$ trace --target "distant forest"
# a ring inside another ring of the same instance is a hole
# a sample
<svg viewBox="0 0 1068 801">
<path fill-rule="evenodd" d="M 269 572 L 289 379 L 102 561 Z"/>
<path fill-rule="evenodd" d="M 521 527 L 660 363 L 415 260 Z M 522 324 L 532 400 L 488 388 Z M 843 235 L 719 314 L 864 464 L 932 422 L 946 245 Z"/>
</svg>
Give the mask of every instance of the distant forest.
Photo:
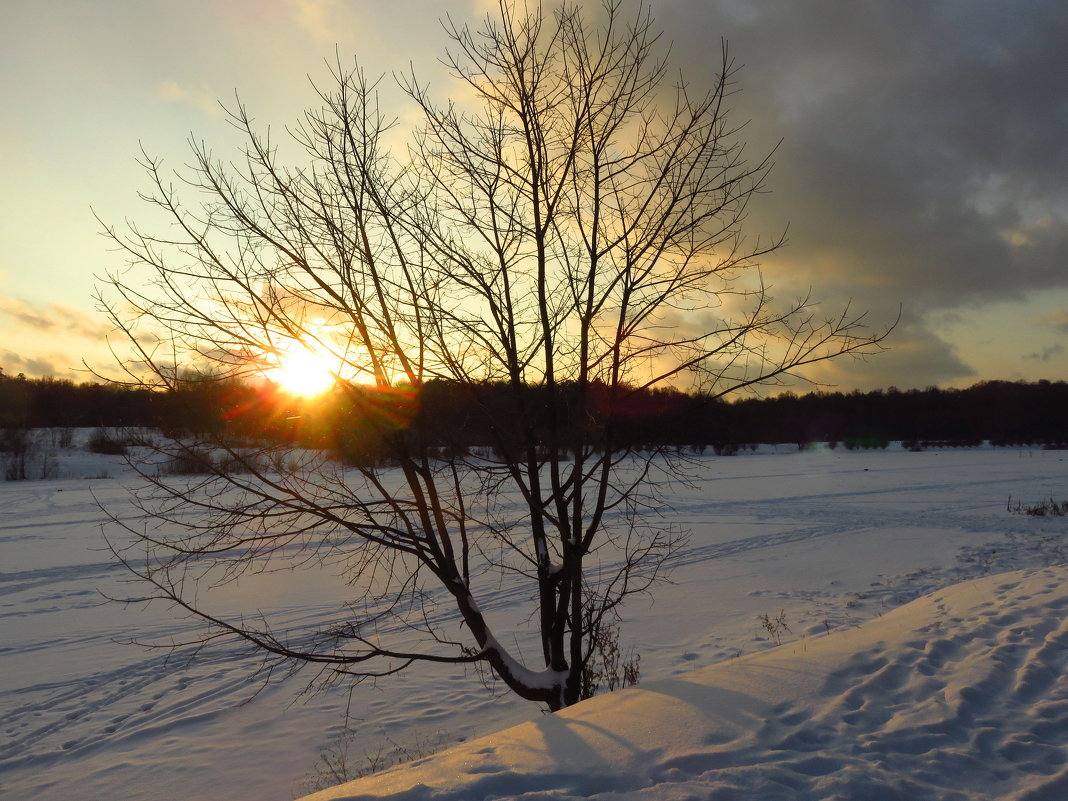
<svg viewBox="0 0 1068 801">
<path fill-rule="evenodd" d="M 604 397 L 588 426 L 622 429 L 635 447 L 667 445 L 728 453 L 751 444 L 829 442 L 851 447 L 884 447 L 890 441 L 965 446 L 987 440 L 996 445 L 1044 444 L 1063 447 L 1068 441 L 1068 383 L 1041 381 L 1035 383 L 990 381 L 964 389 L 887 390 L 842 392 L 785 393 L 771 398 L 745 398 L 733 402 L 711 401 L 669 389 L 630 391 L 617 398 Z M 421 432 L 433 432 L 431 445 L 452 446 L 494 445 L 486 419 L 505 419 L 516 395 L 503 383 L 469 387 L 433 380 L 419 388 L 382 393 L 364 386 L 313 401 L 301 401 L 272 387 L 224 382 L 188 382 L 179 390 L 164 392 L 129 389 L 116 385 L 6 375 L 0 369 L 0 429 L 148 426 L 175 432 L 296 439 L 310 444 L 360 449 L 355 441 L 368 439 L 368 433 L 407 428 L 418 418 Z M 529 409 L 544 409 L 549 395 L 542 386 L 525 387 L 522 404 Z M 568 420 L 569 388 L 565 385 L 557 390 L 557 420 Z"/>
</svg>

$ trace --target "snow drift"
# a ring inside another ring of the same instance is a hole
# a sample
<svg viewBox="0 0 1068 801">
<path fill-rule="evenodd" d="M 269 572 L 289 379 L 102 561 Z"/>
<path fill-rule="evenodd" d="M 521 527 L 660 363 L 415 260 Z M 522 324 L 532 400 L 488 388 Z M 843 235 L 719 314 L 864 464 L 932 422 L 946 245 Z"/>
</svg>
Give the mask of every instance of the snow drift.
<svg viewBox="0 0 1068 801">
<path fill-rule="evenodd" d="M 962 583 L 923 597 L 859 627 L 810 638 L 616 694 L 604 696 L 398 768 L 307 797 L 304 801 L 530 799 L 611 799 L 671 801 L 675 799 L 1006 799 L 1054 801 L 1068 797 L 1068 680 L 1063 673 L 1068 656 L 1068 569 L 1060 567 L 1008 573 Z"/>
</svg>

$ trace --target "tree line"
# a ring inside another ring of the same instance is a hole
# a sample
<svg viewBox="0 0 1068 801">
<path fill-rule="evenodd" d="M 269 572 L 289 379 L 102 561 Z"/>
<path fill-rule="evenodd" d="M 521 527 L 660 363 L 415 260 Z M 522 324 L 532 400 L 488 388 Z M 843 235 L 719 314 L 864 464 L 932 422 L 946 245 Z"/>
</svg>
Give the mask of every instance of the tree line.
<svg viewBox="0 0 1068 801">
<path fill-rule="evenodd" d="M 713 400 L 671 389 L 603 388 L 596 404 L 583 404 L 582 420 L 576 419 L 577 405 L 565 386 L 550 394 L 541 386 L 527 386 L 527 407 L 547 421 L 552 417 L 595 430 L 613 419 L 634 448 L 682 447 L 728 453 L 749 444 L 829 442 L 851 447 L 876 447 L 892 440 L 968 445 L 985 441 L 1006 445 L 1068 442 L 1068 382 L 1035 382 L 987 381 L 962 389 L 928 389 L 793 393 L 733 401 Z M 51 378 L 9 377 L 0 370 L 0 428 L 146 426 L 171 431 L 301 443 L 334 450 L 354 458 L 375 457 L 376 443 L 387 433 L 408 427 L 416 417 L 436 434 L 429 445 L 440 448 L 499 447 L 502 433 L 489 427 L 488 420 L 508 419 L 507 408 L 515 399 L 505 383 L 465 384 L 435 380 L 416 388 L 392 388 L 387 392 L 359 385 L 311 401 L 288 395 L 268 383 L 190 381 L 165 392 Z"/>
</svg>

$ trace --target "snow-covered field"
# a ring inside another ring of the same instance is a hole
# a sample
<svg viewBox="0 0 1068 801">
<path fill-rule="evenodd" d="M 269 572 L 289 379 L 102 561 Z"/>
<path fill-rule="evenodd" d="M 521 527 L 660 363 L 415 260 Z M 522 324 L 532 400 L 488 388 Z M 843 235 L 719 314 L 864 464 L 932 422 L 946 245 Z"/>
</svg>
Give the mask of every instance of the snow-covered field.
<svg viewBox="0 0 1068 801">
<path fill-rule="evenodd" d="M 55 480 L 0 483 L 0 798 L 287 800 L 308 787 L 303 781 L 346 724 L 358 734 L 348 750 L 355 763 L 387 742 L 443 741 L 460 749 L 369 780 L 341 797 L 384 794 L 410 798 L 725 798 L 744 799 L 975 798 L 1068 799 L 1068 690 L 1060 673 L 1067 659 L 1068 574 L 1055 567 L 1068 559 L 1068 518 L 1029 517 L 1005 511 L 1009 494 L 1025 503 L 1068 498 L 1068 452 L 1000 449 L 803 453 L 784 447 L 704 460 L 696 484 L 674 493 L 675 518 L 693 531 L 668 585 L 627 609 L 622 639 L 641 654 L 642 684 L 637 690 L 601 697 L 558 716 L 543 716 L 536 706 L 487 691 L 473 674 L 429 668 L 358 688 L 303 698 L 301 676 L 264 687 L 249 682 L 250 667 L 222 647 L 191 661 L 115 641 L 178 636 L 190 625 L 168 609 L 104 603 L 100 596 L 132 593 L 102 547 L 98 499 L 113 510 L 126 504 L 120 459 L 73 450 L 57 452 Z M 282 574 L 242 589 L 233 602 L 265 606 L 284 619 L 313 623 L 331 610 L 339 588 Z M 473 739 L 525 721 L 526 725 L 482 742 Z M 1040 572 L 997 576 L 1024 567 Z"/>
</svg>

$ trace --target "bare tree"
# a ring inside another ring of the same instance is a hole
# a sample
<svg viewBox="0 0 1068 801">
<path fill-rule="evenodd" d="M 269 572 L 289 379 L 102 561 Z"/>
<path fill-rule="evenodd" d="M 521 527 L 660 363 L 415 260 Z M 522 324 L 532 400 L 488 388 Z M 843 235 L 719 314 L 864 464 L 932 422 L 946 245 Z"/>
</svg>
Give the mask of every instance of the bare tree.
<svg viewBox="0 0 1068 801">
<path fill-rule="evenodd" d="M 295 344 L 332 358 L 338 387 L 331 398 L 350 410 L 351 429 L 333 434 L 374 441 L 373 455 L 347 465 L 332 453 L 265 438 L 256 448 L 215 431 L 205 442 L 178 436 L 160 448 L 204 467 L 195 481 L 146 468 L 138 499 L 149 520 L 117 554 L 153 591 L 210 624 L 204 639 L 233 635 L 276 660 L 320 667 L 322 677 L 380 677 L 421 661 L 484 663 L 519 696 L 559 709 L 581 699 L 583 673 L 622 602 L 659 579 L 682 534 L 665 517 L 659 488 L 677 469 L 670 455 L 634 442 L 623 414 L 633 400 L 657 386 L 675 385 L 710 399 L 796 375 L 799 368 L 828 358 L 877 351 L 881 337 L 848 311 L 823 320 L 808 299 L 777 303 L 761 280 L 756 260 L 781 242 L 751 242 L 741 235 L 748 204 L 764 185 L 769 160 L 748 161 L 726 111 L 735 70 L 724 45 L 718 81 L 705 92 L 672 79 L 647 8 L 625 11 L 620 0 L 605 0 L 593 23 L 571 3 L 550 11 L 505 0 L 477 29 L 446 23 L 452 46 L 443 61 L 465 88 L 461 100 L 442 102 L 411 74 L 397 84 L 425 121 L 407 140 L 378 105 L 378 83 L 337 61 L 332 83 L 286 138 L 290 161 L 240 104 L 230 113 L 247 144 L 238 164 L 219 161 L 203 143 L 192 142 L 193 162 L 174 184 L 154 158 L 144 162 L 154 190 L 145 199 L 171 218 L 170 234 L 107 230 L 136 270 L 112 275 L 101 302 L 134 348 L 124 366 L 137 384 L 177 391 L 182 370 L 223 378 L 259 374 Z M 225 618 L 207 608 L 197 589 L 276 566 L 334 570 L 352 584 L 352 600 L 334 626 L 298 633 L 274 630 L 267 619 Z M 541 653 L 528 665 L 510 651 L 478 602 L 485 587 L 528 581 Z M 419 396 L 442 381 L 492 438 L 473 449 L 418 409 Z"/>
</svg>

